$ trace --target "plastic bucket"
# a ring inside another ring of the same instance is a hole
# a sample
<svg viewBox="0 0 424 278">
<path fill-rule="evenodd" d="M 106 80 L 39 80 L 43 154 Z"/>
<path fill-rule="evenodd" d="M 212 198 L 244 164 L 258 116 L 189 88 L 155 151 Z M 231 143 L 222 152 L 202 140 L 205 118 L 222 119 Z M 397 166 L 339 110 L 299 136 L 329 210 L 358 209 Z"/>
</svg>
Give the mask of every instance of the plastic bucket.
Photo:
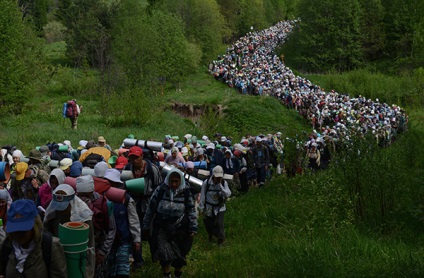
<svg viewBox="0 0 424 278">
<path fill-rule="evenodd" d="M 130 180 L 134 178 L 132 172 L 129 170 L 123 170 L 121 173 L 120 177 L 121 181 L 125 181 Z"/>
<path fill-rule="evenodd" d="M 67 269 L 68 277 L 73 278 L 80 278 L 84 277 L 86 270 L 86 261 L 88 242 L 89 229 L 89 225 L 85 223 L 79 222 L 68 222 L 64 224 L 59 224 L 58 231 L 58 235 L 60 242 L 63 247 L 67 262 Z"/>
<path fill-rule="evenodd" d="M 143 193 L 144 195 L 145 186 L 145 182 L 144 178 L 136 178 L 138 179 L 127 180 L 125 183 L 126 189 L 131 192 L 139 193 Z"/>
<path fill-rule="evenodd" d="M 8 163 L 6 162 L 0 162 L 0 181 L 8 181 L 10 178 L 10 167 Z"/>
<path fill-rule="evenodd" d="M 122 189 L 111 187 L 106 191 L 106 195 L 107 199 L 113 202 L 118 203 L 124 203 L 125 201 L 126 191 Z"/>
<path fill-rule="evenodd" d="M 70 176 L 66 177 L 63 183 L 66 184 L 70 185 L 76 192 L 76 178 L 72 177 L 68 177 Z"/>
</svg>

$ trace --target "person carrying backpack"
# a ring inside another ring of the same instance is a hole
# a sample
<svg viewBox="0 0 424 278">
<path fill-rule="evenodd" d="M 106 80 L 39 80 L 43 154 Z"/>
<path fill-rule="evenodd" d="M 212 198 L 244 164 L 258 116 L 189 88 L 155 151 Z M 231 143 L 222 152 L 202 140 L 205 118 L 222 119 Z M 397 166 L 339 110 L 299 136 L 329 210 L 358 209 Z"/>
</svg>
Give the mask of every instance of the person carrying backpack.
<svg viewBox="0 0 424 278">
<path fill-rule="evenodd" d="M 0 267 L 0 277 L 21 277 L 44 278 L 67 277 L 67 267 L 65 255 L 59 239 L 43 232 L 43 225 L 38 213 L 37 209 L 33 201 L 22 199 L 12 203 L 7 213 L 8 221 L 6 227 L 6 231 L 9 237 L 1 244 Z"/>
<path fill-rule="evenodd" d="M 85 176 L 80 176 L 76 178 L 76 192 L 78 197 L 84 201 L 93 212 L 92 220 L 94 228 L 95 250 L 96 257 L 95 278 L 108 277 L 107 257 L 110 252 L 115 236 L 116 231 L 115 220 L 113 213 L 109 213 L 108 206 L 106 197 L 95 192 L 94 191 L 94 181 L 92 176 L 89 175 Z"/>
<path fill-rule="evenodd" d="M 182 268 L 187 264 L 186 260 L 186 256 L 191 249 L 194 235 L 196 234 L 198 225 L 194 202 L 190 189 L 186 184 L 183 173 L 180 170 L 173 168 L 168 172 L 164 182 L 156 188 L 152 195 L 151 199 L 143 220 L 142 230 L 144 238 L 148 238 L 153 261 L 160 261 L 164 277 L 171 277 L 171 266 L 174 267 L 174 277 L 181 277 L 182 273 Z"/>
<path fill-rule="evenodd" d="M 71 128 L 73 129 L 77 129 L 77 123 L 78 117 L 80 114 L 82 110 L 82 106 L 80 107 L 77 103 L 75 98 L 64 103 L 63 116 L 70 119 L 71 123 Z"/>
<path fill-rule="evenodd" d="M 199 210 L 203 212 L 204 217 L 203 221 L 209 236 L 209 241 L 212 241 L 213 236 L 217 237 L 219 246 L 225 241 L 224 225 L 224 214 L 226 209 L 225 201 L 231 196 L 231 190 L 230 190 L 227 182 L 223 180 L 224 172 L 221 166 L 217 165 L 212 172 L 213 176 L 203 182 L 200 197 Z"/>
</svg>

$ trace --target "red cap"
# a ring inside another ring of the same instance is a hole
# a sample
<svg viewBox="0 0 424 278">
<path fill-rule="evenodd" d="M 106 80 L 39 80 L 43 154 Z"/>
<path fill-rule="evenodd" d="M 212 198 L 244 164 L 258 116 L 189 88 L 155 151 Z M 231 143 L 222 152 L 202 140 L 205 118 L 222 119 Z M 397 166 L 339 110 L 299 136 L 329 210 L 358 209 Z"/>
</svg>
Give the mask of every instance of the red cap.
<svg viewBox="0 0 424 278">
<path fill-rule="evenodd" d="M 132 156 L 133 155 L 139 157 L 142 155 L 143 155 L 143 151 L 140 147 L 136 146 L 132 146 L 129 150 L 128 156 Z"/>
<path fill-rule="evenodd" d="M 128 163 L 128 159 L 123 156 L 119 156 L 116 161 L 115 164 L 115 169 L 123 169 Z"/>
</svg>

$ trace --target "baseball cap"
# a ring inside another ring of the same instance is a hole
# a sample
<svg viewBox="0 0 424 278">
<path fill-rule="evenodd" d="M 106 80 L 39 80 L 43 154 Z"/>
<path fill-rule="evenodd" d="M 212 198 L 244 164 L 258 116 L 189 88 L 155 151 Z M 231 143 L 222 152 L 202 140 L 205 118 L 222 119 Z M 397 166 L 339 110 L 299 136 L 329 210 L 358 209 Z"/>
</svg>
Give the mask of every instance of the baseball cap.
<svg viewBox="0 0 424 278">
<path fill-rule="evenodd" d="M 136 146 L 132 146 L 129 150 L 128 156 L 134 156 L 141 157 L 139 156 L 143 155 L 143 151 L 140 147 Z"/>
<path fill-rule="evenodd" d="M 7 212 L 7 219 L 6 232 L 9 233 L 20 231 L 28 231 L 32 229 L 34 225 L 35 219 L 38 214 L 38 212 L 34 202 L 32 200 L 24 199 L 20 199 L 11 203 L 11 204 Z"/>
<path fill-rule="evenodd" d="M 213 143 L 209 143 L 206 148 L 207 149 L 215 149 L 215 144 Z"/>
<path fill-rule="evenodd" d="M 71 201 L 75 198 L 75 191 L 70 185 L 66 184 L 60 184 L 53 192 L 52 200 L 50 205 L 51 209 L 59 211 L 62 211 L 66 209 Z M 58 194 L 56 193 L 60 191 L 65 192 L 65 194 Z"/>
<path fill-rule="evenodd" d="M 218 178 L 222 177 L 221 178 L 224 176 L 224 172 L 222 167 L 218 165 L 219 166 L 215 166 L 213 170 L 213 176 Z"/>
<path fill-rule="evenodd" d="M 115 169 L 123 169 L 128 163 L 128 159 L 123 156 L 119 156 L 116 161 L 115 164 Z"/>
<path fill-rule="evenodd" d="M 71 158 L 63 158 L 60 162 L 59 164 L 59 168 L 64 171 L 65 170 L 67 169 L 71 166 L 73 162 Z"/>
</svg>

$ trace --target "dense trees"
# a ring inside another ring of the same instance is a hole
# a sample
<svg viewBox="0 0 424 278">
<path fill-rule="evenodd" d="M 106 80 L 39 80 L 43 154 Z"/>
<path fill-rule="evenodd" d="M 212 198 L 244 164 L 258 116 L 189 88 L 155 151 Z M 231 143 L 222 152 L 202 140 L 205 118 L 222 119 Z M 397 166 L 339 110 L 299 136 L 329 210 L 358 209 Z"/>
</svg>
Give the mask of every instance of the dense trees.
<svg viewBox="0 0 424 278">
<path fill-rule="evenodd" d="M 33 33 L 30 27 L 28 27 L 22 19 L 22 15 L 21 11 L 17 6 L 15 0 L 2 0 L 0 3 L 0 95 L 0 114 L 15 113 L 20 113 L 24 107 L 27 100 L 30 99 L 36 88 L 38 78 L 42 72 L 41 67 L 43 60 L 40 44 Z"/>
</svg>

